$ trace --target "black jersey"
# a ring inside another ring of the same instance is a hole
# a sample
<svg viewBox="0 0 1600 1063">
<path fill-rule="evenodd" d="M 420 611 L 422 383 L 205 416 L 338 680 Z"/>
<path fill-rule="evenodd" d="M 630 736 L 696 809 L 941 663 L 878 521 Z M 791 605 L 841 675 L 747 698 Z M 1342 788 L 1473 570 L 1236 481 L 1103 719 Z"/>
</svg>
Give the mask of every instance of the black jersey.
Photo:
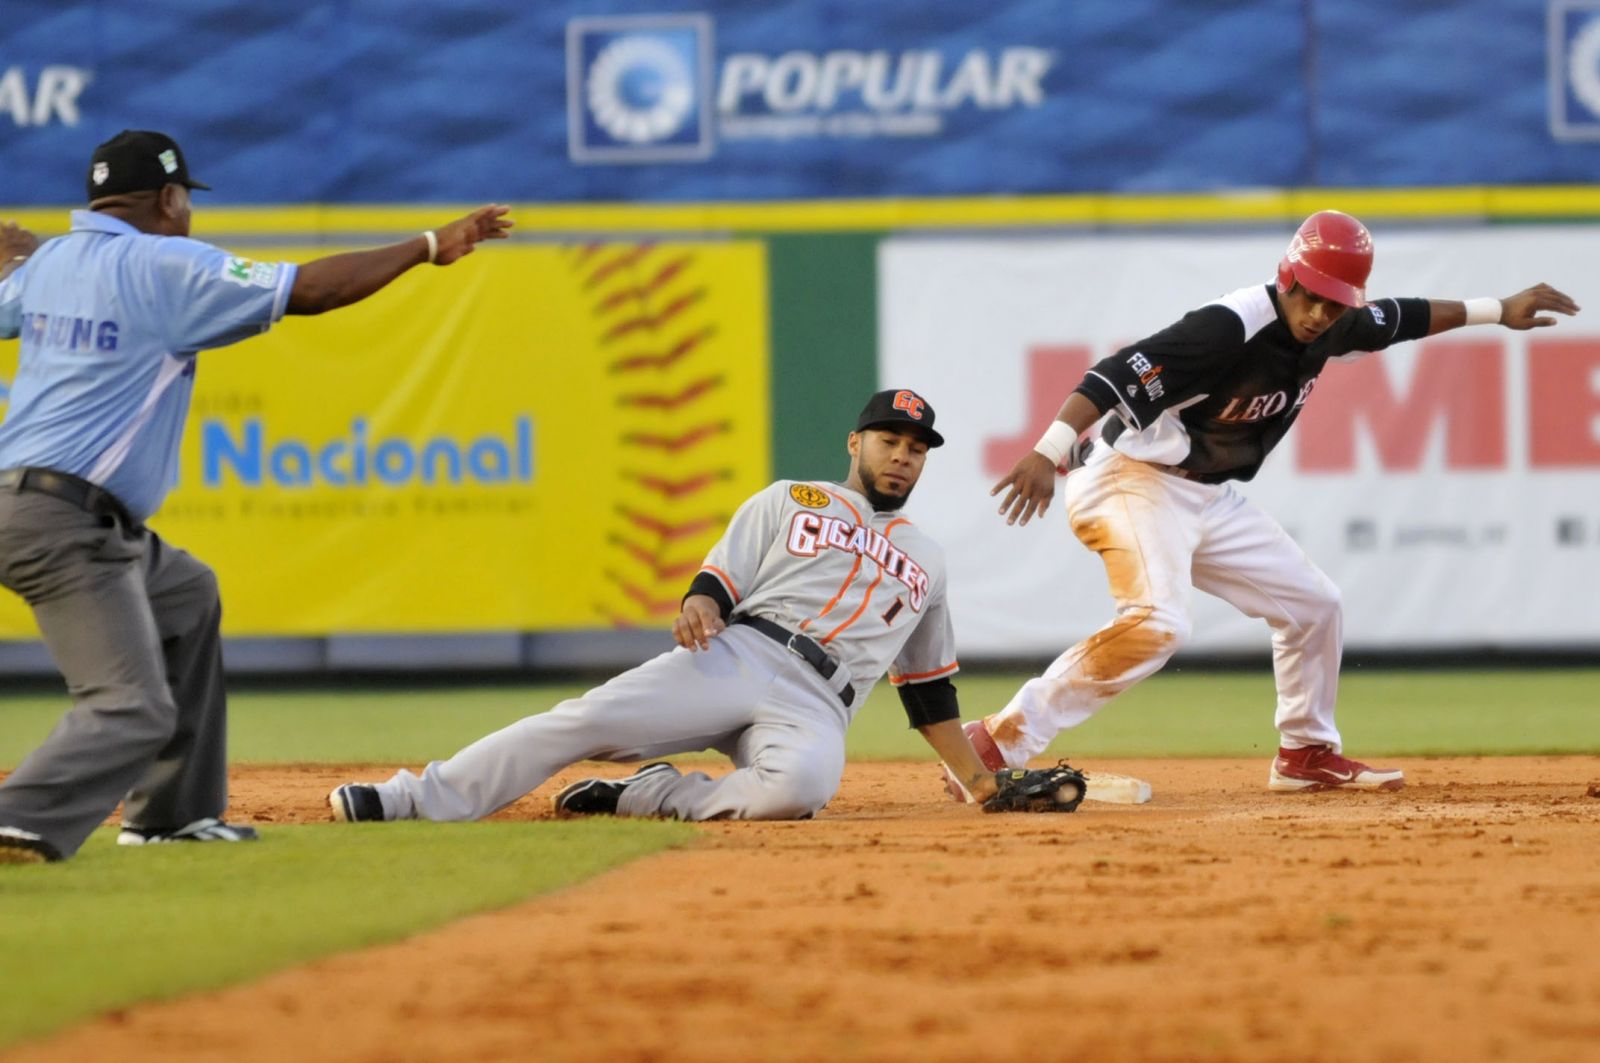
<svg viewBox="0 0 1600 1063">
<path fill-rule="evenodd" d="M 1103 412 L 1114 411 L 1100 438 L 1132 457 L 1185 469 L 1200 481 L 1250 480 L 1293 423 L 1328 361 L 1351 353 L 1382 350 L 1394 343 L 1426 336 L 1431 320 L 1426 299 L 1383 299 L 1345 313 L 1310 345 L 1296 342 L 1279 307 L 1273 284 L 1243 288 L 1186 314 L 1180 321 L 1096 363 L 1076 390 Z"/>
</svg>

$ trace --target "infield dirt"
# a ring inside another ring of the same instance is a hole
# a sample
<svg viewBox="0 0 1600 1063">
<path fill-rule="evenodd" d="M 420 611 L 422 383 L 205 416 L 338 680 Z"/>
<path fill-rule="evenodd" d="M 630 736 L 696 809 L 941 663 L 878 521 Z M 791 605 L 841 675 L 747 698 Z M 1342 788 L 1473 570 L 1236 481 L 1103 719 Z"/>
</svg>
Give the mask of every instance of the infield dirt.
<svg viewBox="0 0 1600 1063">
<path fill-rule="evenodd" d="M 1041 1061 L 1330 1060 L 1571 1061 L 1600 1058 L 1600 777 L 1597 757 L 1402 759 L 1411 785 L 1401 793 L 1274 795 L 1265 792 L 1266 760 L 1108 761 L 1085 765 L 1150 779 L 1156 801 L 1141 808 L 1090 803 L 1074 815 L 988 816 L 943 801 L 930 764 L 851 763 L 838 799 L 811 823 L 707 823 L 697 844 L 639 861 L 569 890 L 379 948 L 337 957 L 219 993 L 133 1008 L 0 1057 L 16 1061 L 605 1060 L 609 1063 L 1018 1059 Z M 386 770 L 323 766 L 235 769 L 232 818 L 270 823 L 322 822 L 329 787 Z M 564 774 L 501 815 L 544 817 L 550 793 L 575 777 L 620 769 L 588 766 Z"/>
</svg>

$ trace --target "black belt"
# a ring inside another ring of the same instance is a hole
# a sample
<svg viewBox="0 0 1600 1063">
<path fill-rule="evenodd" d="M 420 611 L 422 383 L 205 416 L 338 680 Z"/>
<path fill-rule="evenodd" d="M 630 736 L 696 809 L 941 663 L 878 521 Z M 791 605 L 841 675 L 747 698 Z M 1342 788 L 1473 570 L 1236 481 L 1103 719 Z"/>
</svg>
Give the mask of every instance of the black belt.
<svg viewBox="0 0 1600 1063">
<path fill-rule="evenodd" d="M 67 502 L 92 515 L 113 517 L 127 529 L 137 529 L 140 525 L 116 497 L 102 488 L 76 476 L 45 468 L 22 467 L 0 470 L 0 489 L 46 494 Z"/>
<path fill-rule="evenodd" d="M 824 680 L 831 680 L 838 670 L 839 664 L 822 646 L 808 636 L 790 631 L 781 625 L 761 617 L 750 615 L 740 615 L 732 618 L 731 623 L 749 626 L 778 643 L 807 662 Z M 853 703 L 855 695 L 854 687 L 847 684 L 837 694 L 847 708 Z"/>
</svg>

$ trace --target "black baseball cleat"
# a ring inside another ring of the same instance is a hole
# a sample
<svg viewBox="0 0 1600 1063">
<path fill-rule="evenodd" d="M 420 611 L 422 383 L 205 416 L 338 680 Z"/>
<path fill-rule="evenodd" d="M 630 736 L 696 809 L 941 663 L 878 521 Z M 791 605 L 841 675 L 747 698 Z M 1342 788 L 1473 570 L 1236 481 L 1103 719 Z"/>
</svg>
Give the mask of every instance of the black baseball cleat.
<svg viewBox="0 0 1600 1063">
<path fill-rule="evenodd" d="M 35 832 L 12 827 L 0 826 L 0 864 L 26 864 L 58 862 L 64 859 L 62 853 L 51 843 Z"/>
<path fill-rule="evenodd" d="M 377 822 L 386 820 L 380 796 L 375 787 L 368 784 L 352 783 L 339 786 L 330 793 L 328 799 L 335 821 L 350 822 Z"/>
<path fill-rule="evenodd" d="M 668 763 L 658 762 L 646 766 L 631 776 L 613 780 L 594 778 L 577 781 L 562 790 L 553 798 L 552 807 L 557 813 L 590 815 L 597 814 L 615 815 L 623 792 L 629 787 L 645 779 L 667 774 L 678 775 L 678 770 Z"/>
<path fill-rule="evenodd" d="M 137 846 L 149 844 L 187 842 L 238 842 L 258 840 L 259 835 L 253 827 L 241 825 L 231 825 L 214 818 L 205 818 L 177 828 L 145 828 L 124 824 L 117 838 L 118 846 Z"/>
</svg>

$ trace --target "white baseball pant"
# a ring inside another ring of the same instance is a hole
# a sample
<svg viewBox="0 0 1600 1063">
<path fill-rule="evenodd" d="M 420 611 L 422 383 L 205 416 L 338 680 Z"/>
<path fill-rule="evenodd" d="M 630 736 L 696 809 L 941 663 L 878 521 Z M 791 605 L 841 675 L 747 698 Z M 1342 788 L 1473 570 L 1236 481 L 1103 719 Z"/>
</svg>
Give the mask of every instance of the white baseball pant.
<svg viewBox="0 0 1600 1063">
<path fill-rule="evenodd" d="M 1025 683 L 1006 707 L 987 722 L 1009 765 L 1020 766 L 1043 750 L 1059 732 L 1082 723 L 1121 692 L 1159 670 L 1191 634 L 1189 591 L 1191 585 L 1225 600 L 1249 616 L 1265 619 L 1271 629 L 1277 696 L 1275 723 L 1286 748 L 1323 744 L 1342 748 L 1334 717 L 1342 644 L 1342 617 L 1339 591 L 1276 521 L 1227 484 L 1211 485 L 1185 479 L 1102 446 L 1065 482 L 1065 504 L 1072 532 L 1104 561 L 1117 612 L 1114 620 L 1058 657 L 1041 676 Z"/>
</svg>

